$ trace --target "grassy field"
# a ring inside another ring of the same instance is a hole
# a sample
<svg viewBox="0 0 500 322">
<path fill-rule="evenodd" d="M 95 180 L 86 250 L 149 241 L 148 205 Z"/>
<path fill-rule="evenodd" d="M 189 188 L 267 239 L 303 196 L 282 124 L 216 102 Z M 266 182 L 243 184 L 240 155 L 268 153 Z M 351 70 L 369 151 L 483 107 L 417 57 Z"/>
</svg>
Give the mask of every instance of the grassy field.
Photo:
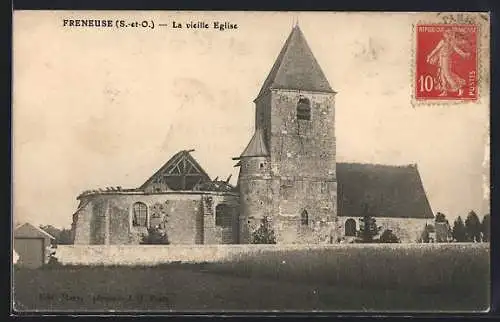
<svg viewBox="0 0 500 322">
<path fill-rule="evenodd" d="M 241 256 L 229 262 L 197 264 L 167 264 L 151 267 L 98 267 L 76 266 L 48 267 L 36 270 L 15 268 L 14 273 L 15 300 L 26 310 L 61 311 L 87 310 L 102 311 L 211 311 L 272 310 L 301 311 L 305 310 L 338 311 L 376 311 L 380 312 L 397 311 L 484 311 L 489 307 L 489 245 L 461 245 L 455 244 L 424 247 L 383 245 L 306 250 L 292 250 Z"/>
</svg>

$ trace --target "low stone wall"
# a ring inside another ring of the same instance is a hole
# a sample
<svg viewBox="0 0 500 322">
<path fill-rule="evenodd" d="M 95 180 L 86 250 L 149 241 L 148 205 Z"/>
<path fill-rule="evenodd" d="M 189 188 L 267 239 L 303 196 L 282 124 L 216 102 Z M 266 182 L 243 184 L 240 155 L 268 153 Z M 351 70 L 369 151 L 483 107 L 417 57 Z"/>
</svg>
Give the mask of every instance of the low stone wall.
<svg viewBox="0 0 500 322">
<path fill-rule="evenodd" d="M 240 254 L 245 254 L 270 251 L 276 251 L 291 247 L 270 245 L 179 245 L 173 245 L 169 246 L 157 245 L 60 245 L 57 249 L 56 256 L 61 264 L 68 265 L 152 265 L 175 262 L 195 263 L 208 262 L 219 262 L 233 259 Z M 297 246 L 291 245 L 292 248 L 298 248 Z"/>
<path fill-rule="evenodd" d="M 59 245 L 56 252 L 56 256 L 61 264 L 66 265 L 121 265 L 136 266 L 145 265 L 150 266 L 164 263 L 181 262 L 187 263 L 220 262 L 234 260 L 243 255 L 294 250 L 330 249 L 334 250 L 349 248 L 414 248 L 464 247 L 466 243 L 446 244 L 418 244 L 344 244 L 316 245 L 302 245 L 298 244 L 288 245 L 179 245 L 171 246 L 149 245 Z M 489 247 L 489 244 L 473 244 L 478 247 Z"/>
</svg>

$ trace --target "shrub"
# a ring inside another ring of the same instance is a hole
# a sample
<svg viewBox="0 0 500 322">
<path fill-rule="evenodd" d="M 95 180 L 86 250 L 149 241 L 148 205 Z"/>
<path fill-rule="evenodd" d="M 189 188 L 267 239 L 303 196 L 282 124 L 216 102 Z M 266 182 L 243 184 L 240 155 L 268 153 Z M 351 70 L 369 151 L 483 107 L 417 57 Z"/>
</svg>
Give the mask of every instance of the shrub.
<svg viewBox="0 0 500 322">
<path fill-rule="evenodd" d="M 271 226 L 267 217 L 264 217 L 261 222 L 259 228 L 252 233 L 252 244 L 276 244 L 276 240 L 275 236 L 274 231 Z"/>
<path fill-rule="evenodd" d="M 170 244 L 166 231 L 158 227 L 153 227 L 155 228 L 149 228 L 148 230 L 148 234 L 143 235 L 142 239 L 141 244 L 158 245 L 166 245 Z"/>
<path fill-rule="evenodd" d="M 418 242 L 423 243 L 429 243 L 431 242 L 431 238 L 430 233 L 431 233 L 435 232 L 435 228 L 434 226 L 430 224 L 426 224 L 424 227 L 424 228 L 418 241 Z"/>
<path fill-rule="evenodd" d="M 386 229 L 381 235 L 379 241 L 381 243 L 399 243 L 400 241 L 398 237 L 394 234 L 392 230 L 388 229 Z"/>
<path fill-rule="evenodd" d="M 48 265 L 55 266 L 53 265 L 58 265 L 60 264 L 57 257 L 55 255 L 51 255 L 49 258 Z"/>
<path fill-rule="evenodd" d="M 61 265 L 56 256 L 56 251 L 54 248 L 50 247 L 48 249 L 49 253 L 49 257 L 47 265 L 52 267 L 55 266 L 59 266 Z"/>
</svg>

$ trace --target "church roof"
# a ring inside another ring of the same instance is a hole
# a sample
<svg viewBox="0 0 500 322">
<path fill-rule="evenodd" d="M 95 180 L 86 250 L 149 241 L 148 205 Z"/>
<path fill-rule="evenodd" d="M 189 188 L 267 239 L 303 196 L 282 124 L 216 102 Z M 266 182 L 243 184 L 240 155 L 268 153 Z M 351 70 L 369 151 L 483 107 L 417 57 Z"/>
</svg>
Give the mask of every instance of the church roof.
<svg viewBox="0 0 500 322">
<path fill-rule="evenodd" d="M 188 150 L 183 150 L 175 154 L 171 159 L 170 159 L 152 176 L 142 185 L 138 189 L 143 190 L 154 183 L 164 183 L 169 189 L 176 190 L 192 190 L 196 185 L 210 180 L 209 176 L 199 164 L 192 156 Z"/>
<path fill-rule="evenodd" d="M 254 134 L 249 143 L 239 158 L 246 157 L 268 156 L 269 154 L 264 141 L 262 133 L 262 130 L 258 129 L 257 129 Z"/>
<path fill-rule="evenodd" d="M 307 43 L 303 33 L 297 24 L 292 30 L 276 60 L 257 97 L 259 97 L 269 89 L 287 89 L 320 92 L 334 93 L 330 85 Z"/>
<path fill-rule="evenodd" d="M 371 164 L 347 163 L 337 163 L 338 199 L 338 216 L 358 217 L 363 215 L 366 205 L 368 213 L 375 217 L 427 218 L 432 220 L 434 216 L 428 200 L 416 165 L 395 166 Z"/>
</svg>

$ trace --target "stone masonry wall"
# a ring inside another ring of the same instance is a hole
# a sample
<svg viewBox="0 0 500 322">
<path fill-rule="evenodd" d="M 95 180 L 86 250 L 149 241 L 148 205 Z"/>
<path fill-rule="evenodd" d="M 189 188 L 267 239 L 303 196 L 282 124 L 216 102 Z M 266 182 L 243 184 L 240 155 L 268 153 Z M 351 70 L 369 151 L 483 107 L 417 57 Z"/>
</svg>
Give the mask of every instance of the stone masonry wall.
<svg viewBox="0 0 500 322">
<path fill-rule="evenodd" d="M 402 218 L 401 218 L 376 217 L 377 226 L 382 226 L 381 233 L 387 229 L 391 229 L 395 235 L 399 238 L 402 243 L 415 243 L 420 238 L 426 224 L 433 224 L 433 219 Z M 345 222 L 350 218 L 355 220 L 356 224 L 356 229 L 359 230 L 359 219 L 361 217 L 339 217 L 342 228 L 340 232 L 341 236 L 344 236 L 345 232 L 344 228 L 345 226 Z"/>
<path fill-rule="evenodd" d="M 269 217 L 272 213 L 270 208 L 271 202 L 271 193 L 269 183 L 270 174 L 269 160 L 265 157 L 252 157 L 250 158 L 242 158 L 241 163 L 239 179 L 240 197 L 240 243 L 251 243 L 253 233 L 260 225 L 264 217 Z"/>
<path fill-rule="evenodd" d="M 80 210 L 75 228 L 75 244 L 110 244 L 114 245 L 127 244 L 138 244 L 141 240 L 140 235 L 147 232 L 146 227 L 132 227 L 132 211 L 134 203 L 141 202 L 147 205 L 150 219 L 153 208 L 159 204 L 166 204 L 165 211 L 168 217 L 165 227 L 171 244 L 222 243 L 223 233 L 221 228 L 215 226 L 215 208 L 218 203 L 230 203 L 238 206 L 238 196 L 231 195 L 227 196 L 214 195 L 213 212 L 207 216 L 202 213 L 202 194 L 102 194 L 90 196 L 91 200 L 88 206 Z"/>
<path fill-rule="evenodd" d="M 271 105 L 271 132 L 269 142 L 271 157 L 272 204 L 271 208 L 275 217 L 273 221 L 278 243 L 322 243 L 329 240 L 331 225 L 336 216 L 336 197 L 337 193 L 336 174 L 336 152 L 334 95 L 296 91 L 277 90 L 272 92 Z M 300 97 L 309 98 L 311 110 L 311 120 L 298 120 L 296 112 L 297 103 Z M 304 224 L 301 220 L 301 215 L 306 210 L 309 221 Z"/>
<path fill-rule="evenodd" d="M 95 245 L 105 244 L 106 226 L 106 210 L 107 204 L 105 198 L 99 197 L 93 200 L 92 215 L 90 221 L 90 244 L 97 244 Z"/>
<path fill-rule="evenodd" d="M 316 178 L 327 181 L 335 181 L 336 152 L 334 94 L 317 94 L 306 92 L 277 90 L 272 92 L 271 107 L 271 132 L 269 144 L 271 159 L 271 170 L 273 176 L 290 177 L 306 177 L 311 179 Z M 309 99 L 311 108 L 311 121 L 297 120 L 296 107 L 300 96 Z"/>
<path fill-rule="evenodd" d="M 86 245 L 90 244 L 90 221 L 92 217 L 92 203 L 89 202 L 73 216 L 73 229 L 74 227 L 73 236 L 74 236 L 73 241 L 74 244 L 81 244 Z"/>
</svg>

